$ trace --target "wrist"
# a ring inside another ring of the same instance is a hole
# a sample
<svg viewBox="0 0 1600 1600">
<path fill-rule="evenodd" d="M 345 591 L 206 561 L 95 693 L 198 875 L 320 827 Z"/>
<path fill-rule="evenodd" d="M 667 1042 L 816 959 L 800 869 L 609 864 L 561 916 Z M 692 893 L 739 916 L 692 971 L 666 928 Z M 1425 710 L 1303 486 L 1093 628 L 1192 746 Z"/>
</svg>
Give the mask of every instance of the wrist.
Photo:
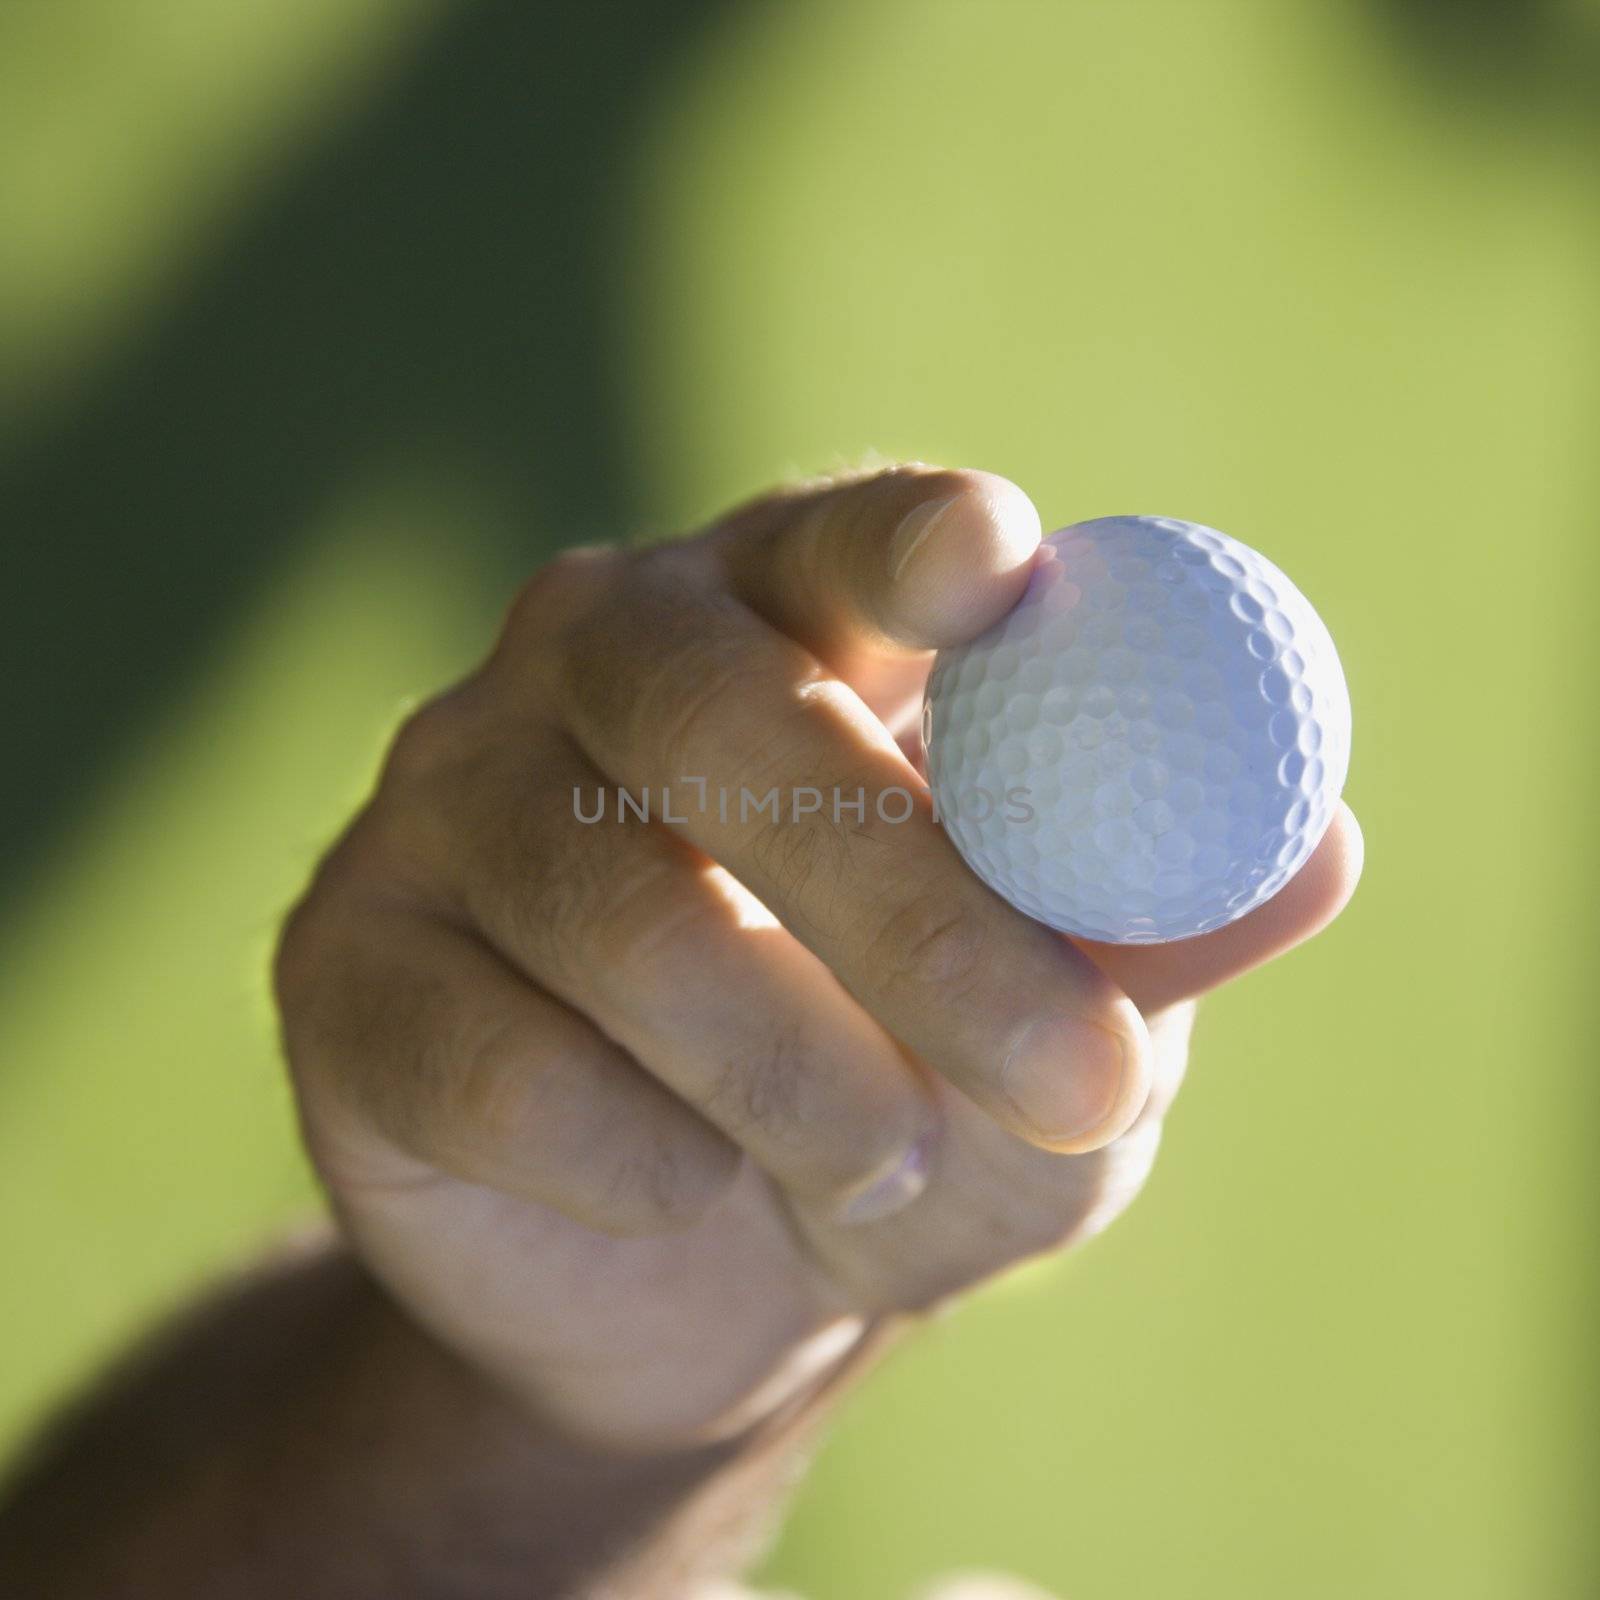
<svg viewBox="0 0 1600 1600">
<path fill-rule="evenodd" d="M 437 1340 L 357 1264 L 371 1298 L 371 1314 L 395 1382 L 419 1387 L 418 1396 L 401 1400 L 414 1415 L 434 1406 L 459 1430 L 453 1450 L 469 1449 L 479 1458 L 475 1475 L 526 1508 L 520 1513 L 552 1531 L 540 1553 L 541 1594 L 583 1593 L 602 1580 L 615 1599 L 694 1592 L 702 1583 L 735 1575 L 754 1561 L 774 1532 L 788 1493 L 801 1478 L 837 1402 L 895 1341 L 906 1319 L 886 1318 L 853 1322 L 848 1334 L 813 1341 L 708 1437 L 653 1441 L 596 1439 L 563 1424 L 522 1384 L 505 1381 Z"/>
</svg>

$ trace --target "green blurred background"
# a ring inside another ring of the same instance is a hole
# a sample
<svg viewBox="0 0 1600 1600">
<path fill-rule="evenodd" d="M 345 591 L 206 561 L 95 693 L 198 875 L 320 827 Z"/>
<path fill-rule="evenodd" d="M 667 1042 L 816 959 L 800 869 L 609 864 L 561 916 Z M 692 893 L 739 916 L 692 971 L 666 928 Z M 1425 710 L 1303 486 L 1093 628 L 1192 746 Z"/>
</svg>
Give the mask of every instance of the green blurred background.
<svg viewBox="0 0 1600 1600">
<path fill-rule="evenodd" d="M 1600 395 L 1600 6 L 1311 0 L 535 5 L 376 0 L 62 0 L 0 8 L 0 512 L 7 602 L 0 935 L 0 1443 L 9 1444 L 140 1324 L 314 1204 L 276 1062 L 262 970 L 275 919 L 354 797 L 401 707 L 474 659 L 514 578 L 564 541 L 681 528 L 775 478 L 883 453 L 986 466 L 1024 484 L 1050 524 L 1144 510 L 1210 521 L 1269 551 L 1314 598 L 1341 643 L 1357 712 L 1351 797 L 1368 835 L 1367 881 L 1333 932 L 1209 1004 L 1157 1176 L 1129 1217 L 1064 1264 L 1030 1271 L 937 1324 L 852 1404 L 802 1496 L 767 1575 L 823 1600 L 890 1600 L 941 1569 L 994 1565 L 1090 1597 L 1574 1596 L 1595 1593 L 1593 847 L 1597 429 Z"/>
</svg>

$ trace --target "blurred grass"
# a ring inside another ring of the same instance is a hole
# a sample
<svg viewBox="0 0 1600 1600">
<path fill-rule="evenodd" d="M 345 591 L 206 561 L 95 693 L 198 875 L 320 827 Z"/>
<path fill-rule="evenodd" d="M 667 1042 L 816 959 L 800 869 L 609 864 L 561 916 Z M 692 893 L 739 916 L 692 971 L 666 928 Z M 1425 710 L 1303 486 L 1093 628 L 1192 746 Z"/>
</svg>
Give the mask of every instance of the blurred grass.
<svg viewBox="0 0 1600 1600">
<path fill-rule="evenodd" d="M 1369 838 L 1368 878 L 1348 917 L 1315 945 L 1215 999 L 1151 1190 L 1133 1214 L 1065 1265 L 1030 1274 L 935 1326 L 851 1406 L 771 1564 L 771 1576 L 822 1600 L 883 1600 L 943 1568 L 987 1563 L 1075 1597 L 1585 1594 L 1594 1572 L 1587 963 L 1594 945 L 1595 76 L 1577 47 L 1475 48 L 1464 12 L 1439 60 L 1381 6 L 1144 0 L 1139 5 L 841 3 L 743 9 L 663 89 L 645 117 L 615 248 L 638 496 L 660 526 L 679 526 L 791 469 L 822 467 L 868 451 L 967 461 L 1024 483 L 1051 524 L 1130 509 L 1203 519 L 1283 564 L 1313 597 L 1339 640 L 1357 709 L 1351 796 Z M 245 613 L 85 810 L 70 850 L 4 929 L 0 972 L 0 1435 L 166 1298 L 294 1214 L 308 1195 L 275 1067 L 260 964 L 274 916 L 364 780 L 382 728 L 404 694 L 425 690 L 468 659 L 493 604 L 484 551 L 505 549 L 473 486 L 414 473 L 356 475 L 309 525 L 306 551 Z M 180 269 L 196 195 L 231 184 L 247 201 L 256 156 L 186 151 L 211 127 L 250 151 L 318 83 L 364 83 L 405 18 L 376 2 L 249 7 L 184 68 L 162 31 L 74 67 L 67 24 L 39 24 L 32 99 L 6 125 L 79 135 L 96 72 L 157 118 L 174 94 L 183 136 L 149 134 L 120 159 L 163 205 L 105 207 L 102 159 L 59 169 L 32 261 L 66 291 L 53 347 L 88 384 L 112 335 L 88 303 L 135 306 L 140 273 Z M 0 283 L 24 393 L 50 395 L 20 267 Z M 1574 29 L 1576 8 L 1518 8 L 1528 26 Z M 238 93 L 175 88 L 138 103 L 138 85 L 238 82 Z"/>
</svg>

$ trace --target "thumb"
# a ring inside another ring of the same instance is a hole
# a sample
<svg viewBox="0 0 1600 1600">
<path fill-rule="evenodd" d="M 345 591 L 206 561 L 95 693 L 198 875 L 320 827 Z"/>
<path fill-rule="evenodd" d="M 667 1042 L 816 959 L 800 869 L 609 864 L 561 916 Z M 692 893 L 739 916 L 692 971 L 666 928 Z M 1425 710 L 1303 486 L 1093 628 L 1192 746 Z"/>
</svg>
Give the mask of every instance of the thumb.
<svg viewBox="0 0 1600 1600">
<path fill-rule="evenodd" d="M 852 676 L 864 661 L 901 659 L 972 638 L 1005 615 L 1022 595 L 1041 536 L 1040 517 L 1024 491 L 993 473 L 916 466 L 895 467 L 863 477 L 781 492 L 745 506 L 717 525 L 712 534 L 734 593 L 776 628 L 795 639 L 842 676 Z"/>
</svg>

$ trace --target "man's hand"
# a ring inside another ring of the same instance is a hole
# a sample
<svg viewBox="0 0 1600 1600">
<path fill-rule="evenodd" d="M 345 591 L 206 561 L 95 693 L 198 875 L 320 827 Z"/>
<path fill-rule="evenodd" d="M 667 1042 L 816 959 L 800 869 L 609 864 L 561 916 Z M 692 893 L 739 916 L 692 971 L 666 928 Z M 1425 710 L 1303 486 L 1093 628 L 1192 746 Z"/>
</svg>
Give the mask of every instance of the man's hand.
<svg viewBox="0 0 1600 1600">
<path fill-rule="evenodd" d="M 526 585 L 488 662 L 402 728 L 377 789 L 289 921 L 276 966 L 285 1033 L 307 1139 L 347 1238 L 263 1269 L 182 1317 L 54 1424 L 0 1494 L 0 1590 L 55 1600 L 195 1592 L 232 1600 L 282 1595 L 685 1600 L 740 1569 L 832 1396 L 908 1315 L 1105 1224 L 1143 1182 L 1184 1063 L 1194 996 L 1305 938 L 1338 912 L 1358 873 L 1359 835 L 1343 810 L 1304 870 L 1268 905 L 1224 930 L 1173 946 L 1078 946 L 1013 911 L 967 871 L 921 801 L 909 731 L 933 647 L 969 638 L 1007 612 L 1025 585 L 1040 525 L 1021 491 L 991 476 L 911 468 L 770 497 L 686 543 L 634 555 L 600 549 L 566 556 Z M 650 800 L 653 821 L 618 820 L 616 787 Z"/>
<path fill-rule="evenodd" d="M 599 548 L 565 555 L 526 584 L 488 661 L 402 727 L 375 795 L 325 863 L 285 932 L 276 977 L 307 1140 L 349 1237 L 398 1302 L 440 1341 L 517 1395 L 532 1415 L 588 1446 L 659 1451 L 728 1435 L 771 1414 L 835 1364 L 876 1323 L 915 1311 L 1106 1224 L 1143 1183 L 1184 1064 L 1194 996 L 1312 934 L 1342 907 L 1359 872 L 1359 833 L 1343 809 L 1308 865 L 1271 903 L 1228 929 L 1182 944 L 1134 949 L 1077 945 L 1012 910 L 968 871 L 927 811 L 909 740 L 932 649 L 974 637 L 1020 597 L 1040 534 L 1037 513 L 1014 485 L 981 473 L 911 468 L 776 495 L 740 510 L 696 539 L 632 554 Z M 618 820 L 617 788 L 650 798 L 651 821 Z"/>
</svg>

